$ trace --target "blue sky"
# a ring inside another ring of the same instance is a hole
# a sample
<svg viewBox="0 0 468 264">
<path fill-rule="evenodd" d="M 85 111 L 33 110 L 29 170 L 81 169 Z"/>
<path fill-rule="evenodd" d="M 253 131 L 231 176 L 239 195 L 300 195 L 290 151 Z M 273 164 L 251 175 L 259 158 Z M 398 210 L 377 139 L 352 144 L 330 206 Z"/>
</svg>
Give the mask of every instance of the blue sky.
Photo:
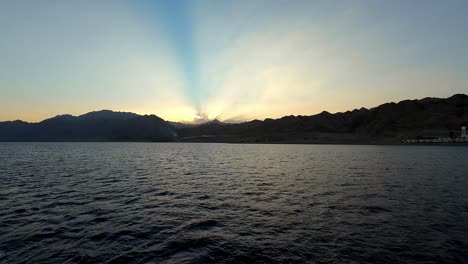
<svg viewBox="0 0 468 264">
<path fill-rule="evenodd" d="M 408 98 L 447 97 L 455 93 L 468 93 L 468 1 L 457 0 L 437 1 L 332 0 L 320 1 L 285 1 L 281 0 L 245 1 L 174 0 L 142 1 L 0 1 L 0 120 L 16 120 L 39 121 L 47 117 L 65 113 L 78 114 L 101 109 L 155 114 L 173 121 L 191 121 L 197 116 L 227 120 L 246 120 L 295 114 L 310 115 L 326 110 L 331 112 L 344 111 L 363 106 L 369 108 L 388 101 L 396 101 Z"/>
</svg>

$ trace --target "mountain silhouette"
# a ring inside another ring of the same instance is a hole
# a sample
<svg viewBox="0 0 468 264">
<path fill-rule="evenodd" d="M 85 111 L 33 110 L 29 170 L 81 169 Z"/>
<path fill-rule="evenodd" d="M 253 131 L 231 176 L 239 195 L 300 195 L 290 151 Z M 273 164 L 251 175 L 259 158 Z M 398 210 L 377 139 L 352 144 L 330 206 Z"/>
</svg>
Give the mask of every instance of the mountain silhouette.
<svg viewBox="0 0 468 264">
<path fill-rule="evenodd" d="M 226 142 L 267 142 L 290 143 L 342 143 L 346 144 L 363 143 L 398 143 L 407 138 L 430 137 L 448 137 L 458 133 L 462 125 L 468 125 L 468 95 L 458 94 L 446 99 L 434 98 L 427 98 L 419 100 L 405 100 L 398 103 L 387 103 L 371 109 L 364 108 L 332 114 L 325 111 L 319 114 L 310 116 L 286 116 L 279 119 L 267 119 L 263 121 L 255 120 L 238 124 L 222 124 L 212 123 L 201 126 L 180 128 L 178 132 L 181 141 Z"/>
<path fill-rule="evenodd" d="M 214 120 L 201 124 L 186 124 L 174 122 L 167 122 L 154 115 L 141 115 L 125 112 L 115 112 L 108 110 L 92 112 L 79 116 L 61 115 L 36 123 L 29 123 L 21 121 L 0 122 L 0 141 L 160 141 L 253 143 L 258 142 L 281 143 L 334 143 L 351 144 L 398 143 L 407 138 L 423 138 L 446 137 L 458 134 L 461 126 L 468 126 L 468 96 L 463 94 L 457 94 L 446 99 L 436 98 L 426 98 L 419 100 L 406 100 L 396 103 L 387 103 L 371 109 L 362 108 L 333 114 L 325 111 L 316 115 L 308 116 L 287 116 L 277 119 L 255 120 L 236 124 L 224 123 L 218 120 Z"/>
<path fill-rule="evenodd" d="M 0 123 L 0 140 L 3 141 L 123 141 L 127 140 L 138 141 L 150 141 L 171 140 L 176 137 L 176 133 L 173 127 L 160 118 L 154 115 L 140 115 L 132 113 L 122 112 L 115 112 L 108 110 L 101 110 L 103 111 L 92 112 L 79 116 L 61 115 L 48 119 L 38 123 L 29 123 L 21 121 L 5 122 Z"/>
</svg>

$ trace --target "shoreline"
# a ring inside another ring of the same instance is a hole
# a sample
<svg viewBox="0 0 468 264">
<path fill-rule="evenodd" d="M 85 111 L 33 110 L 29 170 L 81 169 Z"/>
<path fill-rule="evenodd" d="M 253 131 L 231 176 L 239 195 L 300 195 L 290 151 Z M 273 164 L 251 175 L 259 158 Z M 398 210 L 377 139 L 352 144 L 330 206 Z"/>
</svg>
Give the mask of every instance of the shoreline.
<svg viewBox="0 0 468 264">
<path fill-rule="evenodd" d="M 179 144 L 183 143 L 198 144 L 236 144 L 243 145 L 241 144 L 250 145 L 321 145 L 364 146 L 450 146 L 467 147 L 468 143 L 404 143 L 376 142 L 372 143 L 366 142 L 357 142 L 353 143 L 347 142 L 291 142 L 285 141 L 263 142 L 247 142 L 211 141 L 182 141 L 178 140 L 170 141 L 139 140 L 74 140 L 52 141 L 39 141 L 35 140 L 33 141 L 0 141 L 0 143 L 172 143 Z"/>
</svg>

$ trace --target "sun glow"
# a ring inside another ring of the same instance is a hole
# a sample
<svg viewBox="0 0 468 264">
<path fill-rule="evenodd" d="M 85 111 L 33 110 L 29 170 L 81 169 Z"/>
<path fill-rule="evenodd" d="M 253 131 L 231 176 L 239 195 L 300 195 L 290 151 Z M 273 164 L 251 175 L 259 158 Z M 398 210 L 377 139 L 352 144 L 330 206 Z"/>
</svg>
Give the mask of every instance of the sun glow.
<svg viewBox="0 0 468 264">
<path fill-rule="evenodd" d="M 351 110 L 358 107 L 371 107 L 384 102 L 429 96 L 444 97 L 457 93 L 465 93 L 468 85 L 466 47 L 468 43 L 467 27 L 460 27 L 467 23 L 466 8 L 458 8 L 456 4 L 439 1 L 428 3 L 437 14 L 430 18 L 423 8 L 417 8 L 409 1 L 401 1 L 401 10 L 385 1 L 364 4 L 359 1 L 284 1 L 158 1 L 88 2 L 48 1 L 42 2 L 0 1 L 0 52 L 0 121 L 21 119 L 35 122 L 59 114 L 81 114 L 102 109 L 157 115 L 168 121 L 199 122 L 217 119 L 221 121 L 243 121 L 253 119 L 276 118 L 286 115 L 311 115 L 325 110 L 331 112 Z"/>
</svg>

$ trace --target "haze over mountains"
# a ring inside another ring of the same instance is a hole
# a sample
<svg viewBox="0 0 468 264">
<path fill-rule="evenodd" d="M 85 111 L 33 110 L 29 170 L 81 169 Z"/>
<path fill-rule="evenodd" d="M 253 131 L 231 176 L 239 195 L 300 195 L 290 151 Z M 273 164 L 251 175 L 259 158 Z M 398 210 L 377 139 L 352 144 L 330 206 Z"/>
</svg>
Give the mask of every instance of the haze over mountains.
<svg viewBox="0 0 468 264">
<path fill-rule="evenodd" d="M 435 98 L 426 98 L 419 100 L 405 100 L 398 103 L 387 103 L 374 108 L 368 109 L 363 108 L 345 112 L 333 114 L 326 112 L 310 116 L 287 116 L 277 119 L 254 120 L 237 124 L 228 124 L 215 120 L 199 125 L 191 125 L 165 121 L 154 115 L 139 115 L 132 113 L 105 110 L 86 114 L 77 117 L 69 115 L 63 115 L 48 119 L 38 123 L 29 123 L 21 121 L 0 122 L 0 141 L 158 141 L 255 143 L 253 142 L 302 143 L 397 143 L 406 138 L 415 137 L 446 137 L 457 132 L 462 125 L 468 125 L 468 95 L 458 94 L 445 99 Z"/>
</svg>

